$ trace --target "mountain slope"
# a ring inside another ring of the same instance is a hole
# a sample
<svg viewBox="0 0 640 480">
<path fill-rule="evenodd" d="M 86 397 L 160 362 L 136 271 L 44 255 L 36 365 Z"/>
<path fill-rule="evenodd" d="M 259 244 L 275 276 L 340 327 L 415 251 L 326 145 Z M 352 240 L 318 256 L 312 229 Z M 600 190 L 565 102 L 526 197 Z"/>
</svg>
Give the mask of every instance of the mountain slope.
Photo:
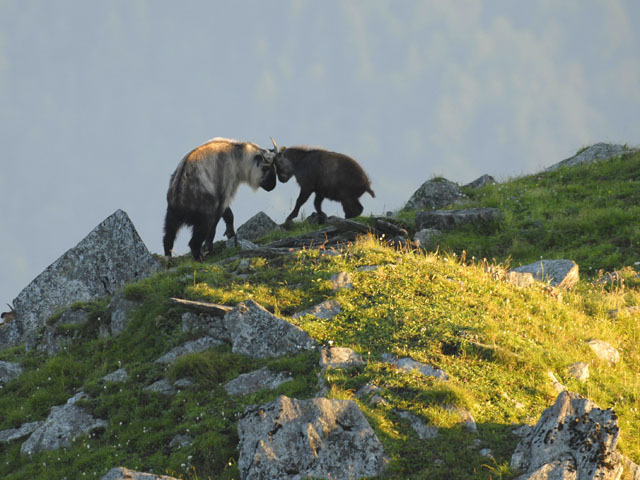
<svg viewBox="0 0 640 480">
<path fill-rule="evenodd" d="M 21 457 L 19 441 L 0 444 L 0 477 L 10 479 L 99 478 L 115 465 L 185 478 L 237 478 L 237 419 L 248 405 L 265 403 L 281 395 L 309 399 L 319 391 L 318 374 L 324 378 L 329 398 L 356 400 L 391 458 L 382 478 L 512 478 L 517 475 L 508 464 L 519 439 L 513 432 L 520 425 L 534 423 L 557 395 L 547 374 L 550 370 L 566 387 L 616 411 L 621 429 L 620 450 L 636 462 L 640 461 L 640 329 L 637 310 L 626 308 L 640 305 L 640 280 L 633 263 L 640 260 L 637 195 L 640 179 L 640 158 L 636 156 L 546 173 L 468 192 L 470 205 L 499 207 L 506 213 L 504 222 L 478 232 L 471 228 L 444 235 L 439 254 L 390 247 L 369 235 L 329 253 L 317 248 L 271 258 L 232 259 L 236 251 L 221 249 L 202 265 L 180 257 L 170 269 L 124 289 L 127 297 L 142 304 L 121 336 L 100 339 L 98 327 L 107 315 L 106 302 L 74 306 L 90 310 L 93 321 L 82 329 L 67 328 L 74 341 L 66 351 L 51 357 L 17 348 L 0 352 L 0 360 L 21 362 L 26 372 L 0 389 L 0 431 L 45 418 L 52 406 L 64 404 L 80 388 L 91 396 L 78 404 L 109 423 L 106 430 L 76 439 L 70 448 Z M 153 361 L 196 335 L 182 331 L 183 307 L 170 303 L 171 296 L 231 305 L 250 299 L 308 332 L 319 344 L 353 348 L 367 363 L 361 370 L 320 370 L 318 352 L 267 360 L 250 359 L 222 346 L 186 356 L 167 368 Z M 619 268 L 617 281 L 595 284 L 584 278 L 573 291 L 559 291 L 542 284 L 523 289 L 504 281 L 505 267 L 484 257 L 517 264 L 541 258 L 568 257 L 580 263 L 582 271 Z M 228 396 L 222 384 L 265 365 L 275 372 L 289 372 L 295 380 L 244 397 Z M 448 381 L 405 372 L 388 363 L 389 356 L 410 358 L 445 371 Z M 623 359 L 613 367 L 595 356 L 586 343 L 596 337 L 616 347 Z M 335 299 L 343 310 L 330 320 L 294 314 L 328 299 Z M 166 396 L 143 389 L 158 380 L 190 379 L 195 386 Z M 402 412 L 409 412 L 439 432 L 437 437 L 421 441 Z M 583 383 L 569 376 L 568 365 L 582 361 L 590 364 L 590 377 Z M 354 287 L 335 290 L 330 276 L 347 271 Z M 123 367 L 130 375 L 124 383 L 105 383 L 101 377 Z M 178 434 L 193 441 L 180 448 L 169 445 Z M 477 432 L 464 425 L 464 411 L 474 416 Z M 356 395 L 367 384 L 379 387 L 376 393 Z M 491 457 L 480 454 L 490 448 Z"/>
</svg>

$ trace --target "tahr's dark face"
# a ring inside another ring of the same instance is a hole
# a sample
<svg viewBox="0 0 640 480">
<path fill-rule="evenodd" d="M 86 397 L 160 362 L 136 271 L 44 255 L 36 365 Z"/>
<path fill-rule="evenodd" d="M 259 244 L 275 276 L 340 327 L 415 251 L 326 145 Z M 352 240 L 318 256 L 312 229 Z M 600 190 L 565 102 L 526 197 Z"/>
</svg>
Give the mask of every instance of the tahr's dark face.
<svg viewBox="0 0 640 480">
<path fill-rule="evenodd" d="M 294 171 L 292 163 L 285 157 L 283 153 L 279 153 L 276 157 L 274 163 L 275 163 L 278 179 L 280 182 L 285 183 L 293 176 Z"/>
<path fill-rule="evenodd" d="M 269 165 L 263 164 L 261 168 L 262 170 L 262 175 L 260 185 L 260 187 L 267 191 L 270 191 L 274 189 L 276 185 L 276 171 L 275 164 L 273 163 Z"/>
</svg>

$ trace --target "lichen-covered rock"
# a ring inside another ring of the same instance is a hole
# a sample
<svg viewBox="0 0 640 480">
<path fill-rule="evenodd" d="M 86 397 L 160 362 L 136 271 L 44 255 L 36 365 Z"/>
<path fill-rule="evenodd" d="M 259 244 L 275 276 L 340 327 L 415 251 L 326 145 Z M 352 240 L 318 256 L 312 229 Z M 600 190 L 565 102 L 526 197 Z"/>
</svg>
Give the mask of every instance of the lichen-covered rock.
<svg viewBox="0 0 640 480">
<path fill-rule="evenodd" d="M 221 341 L 230 342 L 230 338 L 225 323 L 223 316 L 218 316 L 206 314 L 198 314 L 191 312 L 185 312 L 181 318 L 182 322 L 181 324 L 183 333 L 191 333 L 209 336 Z"/>
<path fill-rule="evenodd" d="M 423 375 L 437 378 L 441 380 L 448 380 L 448 376 L 445 371 L 440 369 L 417 361 L 408 357 L 397 359 L 394 357 L 385 357 L 385 361 L 394 365 L 395 367 L 408 373 L 415 372 Z"/>
<path fill-rule="evenodd" d="M 252 300 L 248 300 L 239 304 L 224 316 L 224 322 L 230 338 L 233 352 L 246 355 L 253 358 L 266 358 L 298 353 L 316 348 L 317 344 L 307 333 L 298 327 L 272 314 Z"/>
<path fill-rule="evenodd" d="M 118 383 L 127 381 L 129 377 L 128 373 L 123 367 L 113 372 L 102 377 L 102 380 L 106 382 Z"/>
<path fill-rule="evenodd" d="M 569 365 L 568 370 L 569 375 L 578 380 L 584 382 L 589 378 L 589 365 L 584 362 L 577 362 Z"/>
<path fill-rule="evenodd" d="M 104 430 L 108 423 L 101 419 L 96 419 L 82 408 L 76 405 L 77 400 L 86 398 L 86 394 L 80 393 L 69 399 L 65 405 L 52 407 L 48 418 L 31 435 L 22 445 L 20 451 L 22 455 L 32 455 L 44 451 L 54 450 L 64 447 L 70 447 L 73 440 L 80 435 L 85 435 L 98 430 Z"/>
<path fill-rule="evenodd" d="M 312 315 L 318 318 L 323 319 L 328 319 L 332 318 L 338 314 L 342 312 L 342 310 L 338 301 L 333 299 L 331 299 L 323 302 L 303 311 L 296 313 L 292 318 L 300 318 L 306 315 Z"/>
<path fill-rule="evenodd" d="M 66 252 L 40 274 L 26 287 L 21 291 L 13 303 L 17 315 L 15 320 L 0 329 L 0 348 L 27 343 L 35 337 L 38 331 L 55 311 L 78 301 L 89 301 L 114 294 L 127 283 L 137 281 L 156 271 L 159 267 L 140 238 L 134 226 L 125 212 L 118 210 L 101 223 L 73 248 Z"/>
<path fill-rule="evenodd" d="M 349 289 L 353 288 L 352 279 L 350 273 L 346 272 L 342 272 L 332 275 L 330 278 L 331 285 L 333 290 L 338 290 L 346 288 Z"/>
<path fill-rule="evenodd" d="M 479 188 L 483 187 L 487 185 L 492 185 L 496 183 L 495 179 L 491 175 L 485 174 L 473 181 L 465 185 L 465 187 L 474 188 Z"/>
<path fill-rule="evenodd" d="M 36 350 L 45 352 L 49 355 L 53 355 L 69 347 L 80 335 L 81 330 L 90 320 L 88 311 L 81 309 L 69 308 L 63 312 L 61 316 L 56 321 L 52 323 L 47 322 L 42 335 L 34 337 L 28 340 L 26 346 L 27 349 L 35 348 Z"/>
<path fill-rule="evenodd" d="M 112 335 L 118 335 L 123 332 L 130 321 L 132 313 L 140 306 L 140 302 L 133 301 L 128 299 L 120 292 L 114 296 L 109 305 L 107 314 L 109 318 L 108 330 L 104 332 L 105 336 Z"/>
<path fill-rule="evenodd" d="M 576 285 L 579 279 L 579 266 L 571 260 L 560 260 L 543 260 L 526 265 L 514 268 L 509 272 L 526 273 L 530 273 L 536 280 L 544 282 L 548 281 L 552 287 L 571 288 Z"/>
<path fill-rule="evenodd" d="M 301 400 L 281 396 L 276 400 L 268 404 L 248 409 L 238 423 L 238 433 L 240 438 L 238 466 L 241 478 L 247 480 L 268 479 L 299 480 L 310 477 L 341 479 L 372 477 L 381 474 L 386 462 L 382 445 L 355 402 L 347 400 L 331 400 L 324 398 Z"/>
<path fill-rule="evenodd" d="M 0 361 L 0 386 L 12 380 L 22 374 L 23 369 L 20 364 L 12 362 Z"/>
<path fill-rule="evenodd" d="M 443 178 L 434 178 L 423 183 L 413 194 L 405 206 L 408 209 L 437 209 L 451 204 L 460 199 L 466 198 L 460 187 L 455 183 Z"/>
<path fill-rule="evenodd" d="M 100 480 L 180 480 L 178 478 L 162 475 L 158 475 L 150 473 L 139 472 L 122 467 L 115 467 L 105 474 Z"/>
<path fill-rule="evenodd" d="M 364 362 L 361 356 L 353 351 L 352 349 L 343 347 L 332 347 L 328 348 L 322 349 L 321 353 L 320 366 L 323 368 L 341 368 L 345 369 L 350 368 L 358 368 L 364 366 Z"/>
<path fill-rule="evenodd" d="M 437 241 L 442 235 L 442 231 L 434 228 L 424 228 L 415 233 L 414 237 L 414 241 L 418 247 L 420 247 L 426 250 L 432 249 L 437 245 Z"/>
<path fill-rule="evenodd" d="M 282 228 L 266 214 L 261 211 L 252 217 L 236 230 L 236 235 L 238 239 L 254 241 L 262 237 L 275 230 L 282 230 Z"/>
<path fill-rule="evenodd" d="M 594 339 L 588 342 L 588 344 L 591 349 L 598 358 L 604 361 L 608 362 L 613 365 L 617 364 L 620 360 L 620 354 L 617 349 L 616 349 L 608 343 L 602 340 L 598 339 Z"/>
<path fill-rule="evenodd" d="M 426 425 L 418 416 L 406 411 L 397 411 L 398 416 L 408 421 L 413 429 L 416 433 L 420 439 L 425 440 L 437 438 L 439 433 L 439 429 L 434 426 Z"/>
<path fill-rule="evenodd" d="M 172 383 L 165 379 L 161 379 L 148 386 L 143 388 L 144 392 L 145 391 L 156 393 L 163 395 L 173 395 L 176 393 L 176 389 Z"/>
<path fill-rule="evenodd" d="M 240 375 L 224 385 L 225 391 L 230 395 L 247 395 L 266 388 L 270 389 L 274 389 L 286 382 L 293 380 L 291 376 L 282 372 L 278 373 L 272 372 L 265 367 L 255 371 Z"/>
<path fill-rule="evenodd" d="M 587 148 L 573 156 L 555 164 L 547 168 L 546 171 L 551 171 L 563 166 L 567 166 L 567 167 L 585 163 L 589 163 L 600 160 L 605 160 L 627 154 L 633 153 L 638 151 L 638 149 L 629 147 L 625 145 L 619 145 L 606 143 L 600 142 L 602 143 L 597 143 Z"/>
<path fill-rule="evenodd" d="M 564 391 L 559 394 L 554 405 L 546 409 L 536 425 L 519 443 L 511 459 L 511 468 L 524 472 L 518 479 L 565 479 L 574 478 L 580 480 L 594 479 L 607 480 L 618 479 L 623 469 L 620 456 L 615 452 L 619 431 L 616 414 L 611 410 L 602 410 L 593 402 L 577 394 Z"/>
<path fill-rule="evenodd" d="M 198 353 L 217 346 L 223 345 L 223 342 L 208 336 L 207 336 L 188 342 L 180 346 L 176 347 L 161 357 L 155 360 L 155 363 L 168 364 L 175 362 L 178 358 L 191 353 Z"/>
<path fill-rule="evenodd" d="M 44 422 L 39 421 L 22 424 L 19 428 L 11 429 L 0 431 L 0 443 L 8 443 L 12 441 L 20 439 L 29 435 L 33 433 L 37 429 L 42 426 Z"/>
<path fill-rule="evenodd" d="M 416 230 L 433 229 L 443 231 L 451 230 L 465 224 L 482 225 L 488 224 L 502 219 L 502 213 L 498 208 L 474 208 L 458 210 L 435 210 L 431 211 L 427 210 L 416 213 Z"/>
</svg>

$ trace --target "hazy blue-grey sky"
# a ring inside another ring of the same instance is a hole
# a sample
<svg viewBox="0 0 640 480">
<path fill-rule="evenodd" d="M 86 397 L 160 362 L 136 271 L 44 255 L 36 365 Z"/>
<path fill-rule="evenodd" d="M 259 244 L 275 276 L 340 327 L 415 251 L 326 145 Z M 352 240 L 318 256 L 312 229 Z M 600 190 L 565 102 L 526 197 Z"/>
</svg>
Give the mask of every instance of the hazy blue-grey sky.
<svg viewBox="0 0 640 480">
<path fill-rule="evenodd" d="M 272 135 L 280 145 L 302 144 L 319 145 L 354 156 L 370 175 L 377 197 L 362 196 L 366 214 L 398 209 L 424 181 L 438 174 L 464 185 L 486 172 L 500 180 L 535 172 L 572 155 L 580 147 L 600 141 L 635 144 L 640 143 L 640 2 L 633 0 L 543 0 L 539 1 L 485 0 L 240 1 L 82 0 L 0 0 L 0 304 L 9 303 L 34 277 L 119 207 L 128 213 L 151 252 L 160 253 L 166 189 L 171 174 L 184 153 L 216 135 L 252 141 L 268 148 Z M 260 210 L 282 223 L 293 206 L 298 189 L 293 180 L 269 193 L 240 188 L 233 205 L 237 227 Z M 186 254 L 189 231 L 182 230 L 175 248 Z M 325 200 L 326 212 L 343 214 L 338 204 Z M 302 210 L 312 212 L 311 200 Z"/>
</svg>

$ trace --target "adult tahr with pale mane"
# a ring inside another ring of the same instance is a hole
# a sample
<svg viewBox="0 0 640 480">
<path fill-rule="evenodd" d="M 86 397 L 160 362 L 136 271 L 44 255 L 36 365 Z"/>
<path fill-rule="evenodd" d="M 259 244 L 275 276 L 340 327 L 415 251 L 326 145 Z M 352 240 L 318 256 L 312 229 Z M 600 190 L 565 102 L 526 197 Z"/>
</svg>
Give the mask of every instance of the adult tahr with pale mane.
<svg viewBox="0 0 640 480">
<path fill-rule="evenodd" d="M 326 216 L 321 209 L 321 204 L 325 198 L 341 202 L 346 218 L 356 217 L 362 213 L 363 207 L 359 200 L 360 196 L 366 192 L 375 197 L 370 185 L 370 181 L 363 169 L 354 159 L 346 155 L 319 148 L 296 146 L 287 148 L 282 147 L 275 157 L 275 161 L 278 179 L 285 184 L 293 175 L 300 187 L 300 192 L 293 210 L 286 220 L 285 224 L 289 224 L 297 217 L 300 207 L 307 201 L 311 194 L 315 192 L 314 206 L 318 214 L 320 223 L 324 222 Z M 273 141 L 275 152 L 277 147 Z"/>
<path fill-rule="evenodd" d="M 222 138 L 215 138 L 191 151 L 181 160 L 171 178 L 167 196 L 168 205 L 165 219 L 163 245 L 165 255 L 170 257 L 178 230 L 184 225 L 192 226 L 192 237 L 188 245 L 195 260 L 202 260 L 202 243 L 206 252 L 211 249 L 216 228 L 220 218 L 224 219 L 226 226 L 225 236 L 230 237 L 235 235 L 233 224 L 233 214 L 229 206 L 240 184 L 248 184 L 254 191 L 260 187 L 269 192 L 276 186 L 276 174 L 274 164 L 274 152 L 263 149 L 254 143 L 244 142 Z"/>
</svg>

